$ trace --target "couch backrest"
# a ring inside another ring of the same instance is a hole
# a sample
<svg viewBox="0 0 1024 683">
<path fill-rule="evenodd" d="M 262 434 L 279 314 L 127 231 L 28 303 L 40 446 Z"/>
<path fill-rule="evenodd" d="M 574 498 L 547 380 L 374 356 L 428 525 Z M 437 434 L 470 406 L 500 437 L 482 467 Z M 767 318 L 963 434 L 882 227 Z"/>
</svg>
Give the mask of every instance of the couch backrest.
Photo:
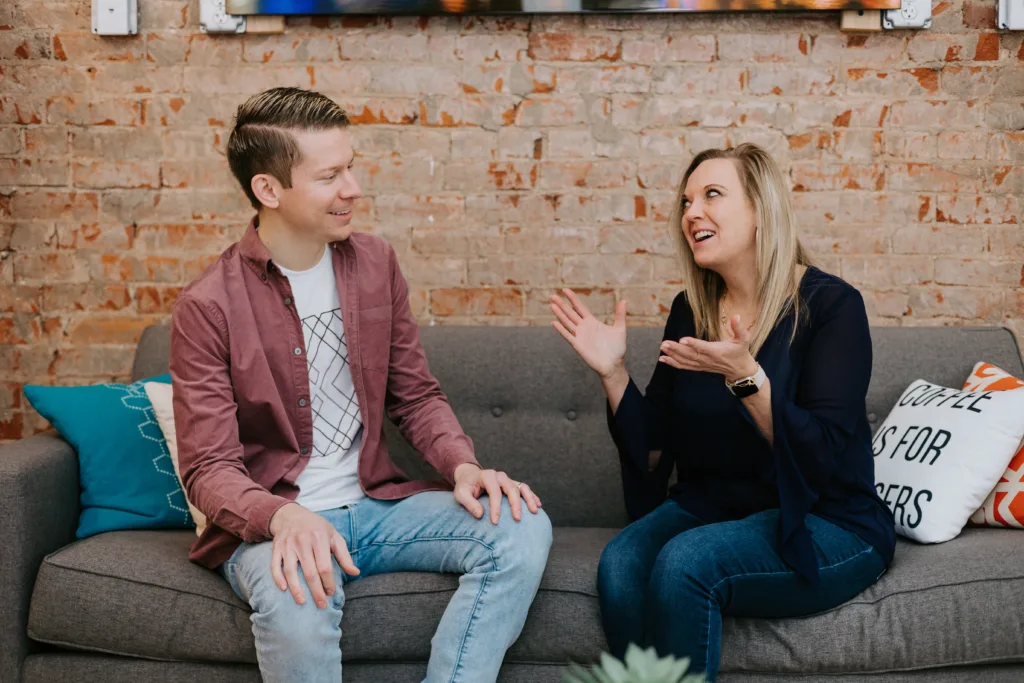
<svg viewBox="0 0 1024 683">
<path fill-rule="evenodd" d="M 421 327 L 421 334 L 432 372 L 438 378 L 466 432 L 472 437 L 481 463 L 508 471 L 512 476 L 529 482 L 543 499 L 546 510 L 555 524 L 570 526 L 620 526 L 626 521 L 617 458 L 606 428 L 604 396 L 598 380 L 551 327 L 451 327 Z M 984 360 L 1022 377 L 1024 369 L 1014 337 L 1005 328 L 928 327 L 906 328 L 882 327 L 873 329 L 874 368 L 866 407 L 874 428 L 878 426 L 905 387 L 918 378 L 953 387 L 960 387 L 976 362 Z M 630 328 L 628 366 L 641 389 L 645 387 L 655 363 L 662 330 L 656 328 Z M 151 327 L 142 336 L 133 371 L 135 379 L 166 372 L 169 346 L 167 327 Z M 393 459 L 413 477 L 437 476 L 421 463 L 395 429 L 388 423 L 385 428 Z"/>
</svg>

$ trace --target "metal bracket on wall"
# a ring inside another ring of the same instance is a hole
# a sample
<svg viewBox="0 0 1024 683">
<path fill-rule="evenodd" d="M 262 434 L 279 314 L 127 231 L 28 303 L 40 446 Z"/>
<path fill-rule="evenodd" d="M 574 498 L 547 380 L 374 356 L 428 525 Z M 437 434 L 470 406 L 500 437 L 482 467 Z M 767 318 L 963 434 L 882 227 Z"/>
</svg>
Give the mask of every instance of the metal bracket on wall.
<svg viewBox="0 0 1024 683">
<path fill-rule="evenodd" d="M 1024 30 L 1024 0 L 999 0 L 998 7 L 998 16 L 997 25 L 999 29 L 1006 30 Z"/>
<path fill-rule="evenodd" d="M 885 30 L 916 28 L 914 29 L 930 28 L 932 21 L 932 0 L 902 0 L 900 9 L 884 10 L 882 17 L 882 25 Z"/>
<path fill-rule="evenodd" d="M 200 0 L 200 28 L 203 32 L 214 33 L 246 33 L 246 17 L 227 13 L 225 0 Z"/>
</svg>

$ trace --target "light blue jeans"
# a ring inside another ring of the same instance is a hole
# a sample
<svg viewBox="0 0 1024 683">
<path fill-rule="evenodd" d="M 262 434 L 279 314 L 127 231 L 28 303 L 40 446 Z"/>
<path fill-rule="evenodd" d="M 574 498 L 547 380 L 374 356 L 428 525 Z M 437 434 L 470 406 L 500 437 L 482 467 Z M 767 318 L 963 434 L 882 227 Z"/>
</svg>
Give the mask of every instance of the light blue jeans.
<svg viewBox="0 0 1024 683">
<path fill-rule="evenodd" d="M 486 514 L 478 521 L 456 502 L 450 492 L 424 492 L 399 501 L 380 501 L 367 498 L 352 506 L 319 513 L 343 536 L 360 573 L 358 577 L 348 577 L 334 560 L 336 590 L 324 609 L 318 609 L 306 587 L 306 604 L 298 605 L 289 591 L 278 589 L 270 573 L 272 542 L 243 543 L 221 567 L 222 574 L 240 598 L 249 603 L 259 666 L 264 683 L 338 683 L 342 680 L 341 627 L 345 583 L 376 574 L 407 571 L 461 573 L 458 588 L 445 611 L 435 633 L 425 681 L 429 683 L 486 683 L 495 681 L 505 653 L 520 634 L 544 570 L 552 537 L 550 520 L 542 510 L 533 515 L 523 504 L 521 522 L 514 521 L 507 499 L 503 499 L 499 525 L 490 523 L 486 496 L 480 499 Z"/>
</svg>

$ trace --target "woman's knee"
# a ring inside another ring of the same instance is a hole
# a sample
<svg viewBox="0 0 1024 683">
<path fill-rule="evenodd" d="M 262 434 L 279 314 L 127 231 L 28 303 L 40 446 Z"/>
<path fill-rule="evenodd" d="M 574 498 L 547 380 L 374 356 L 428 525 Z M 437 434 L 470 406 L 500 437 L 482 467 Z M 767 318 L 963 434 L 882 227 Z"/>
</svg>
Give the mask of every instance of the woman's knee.
<svg viewBox="0 0 1024 683">
<path fill-rule="evenodd" d="M 642 585 L 646 582 L 647 574 L 649 570 L 639 553 L 627 534 L 620 532 L 606 545 L 600 557 L 598 568 L 598 586 L 601 593 L 608 596 Z"/>
</svg>

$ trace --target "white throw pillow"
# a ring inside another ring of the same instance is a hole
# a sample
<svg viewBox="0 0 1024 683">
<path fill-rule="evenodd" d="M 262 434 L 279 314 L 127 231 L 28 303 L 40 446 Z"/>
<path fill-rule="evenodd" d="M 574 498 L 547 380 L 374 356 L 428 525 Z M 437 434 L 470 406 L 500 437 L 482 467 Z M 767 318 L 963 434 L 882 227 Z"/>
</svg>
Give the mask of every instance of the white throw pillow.
<svg viewBox="0 0 1024 683">
<path fill-rule="evenodd" d="M 152 382 L 145 382 L 143 387 L 152 405 L 157 422 L 164 436 L 176 475 L 181 483 L 181 474 L 178 459 L 178 453 L 173 410 L 173 389 L 171 384 Z M 186 494 L 189 510 L 196 524 L 197 535 L 201 535 L 207 524 L 205 516 L 188 499 Z M 182 482 L 182 490 L 185 491 L 184 486 Z"/>
<path fill-rule="evenodd" d="M 895 515 L 897 533 L 923 543 L 945 542 L 956 537 L 999 480 L 1024 437 L 1024 391 L 962 391 L 917 380 L 905 391 L 873 438 L 876 489 Z"/>
</svg>

